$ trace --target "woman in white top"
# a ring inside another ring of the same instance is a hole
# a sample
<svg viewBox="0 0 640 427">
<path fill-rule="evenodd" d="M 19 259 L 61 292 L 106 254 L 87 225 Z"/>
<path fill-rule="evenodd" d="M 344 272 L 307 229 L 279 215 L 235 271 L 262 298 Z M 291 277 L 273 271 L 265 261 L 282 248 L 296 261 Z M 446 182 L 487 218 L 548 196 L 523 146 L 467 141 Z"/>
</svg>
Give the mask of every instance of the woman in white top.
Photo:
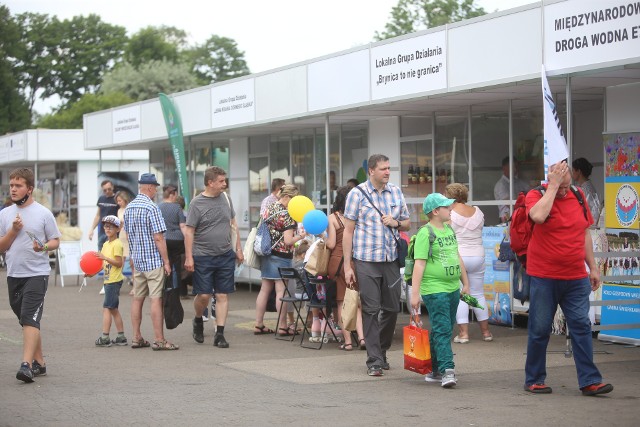
<svg viewBox="0 0 640 427">
<path fill-rule="evenodd" d="M 482 239 L 482 232 L 484 224 L 484 213 L 477 207 L 467 205 L 468 191 L 464 185 L 454 182 L 446 187 L 444 193 L 445 197 L 456 200 L 451 206 L 451 225 L 456 234 L 459 253 L 462 258 L 468 274 L 470 286 L 470 294 L 477 299 L 479 303 L 485 309 L 472 308 L 480 326 L 484 341 L 493 341 L 493 336 L 489 330 L 488 323 L 489 314 L 483 288 L 485 267 L 485 254 Z M 469 342 L 469 333 L 468 329 L 469 317 L 469 305 L 461 300 L 458 306 L 456 319 L 459 329 L 459 334 L 454 338 L 454 342 L 463 344 Z"/>
</svg>

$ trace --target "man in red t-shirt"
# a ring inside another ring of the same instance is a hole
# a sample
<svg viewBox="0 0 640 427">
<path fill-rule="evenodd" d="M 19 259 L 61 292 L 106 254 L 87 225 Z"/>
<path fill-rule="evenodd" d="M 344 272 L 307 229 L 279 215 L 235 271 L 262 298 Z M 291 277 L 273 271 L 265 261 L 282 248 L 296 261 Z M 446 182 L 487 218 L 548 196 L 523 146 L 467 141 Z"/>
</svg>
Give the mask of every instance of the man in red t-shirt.
<svg viewBox="0 0 640 427">
<path fill-rule="evenodd" d="M 588 228 L 594 222 L 589 209 L 584 210 L 571 189 L 571 175 L 566 160 L 551 166 L 548 178 L 549 182 L 543 195 L 538 191 L 530 191 L 526 197 L 526 208 L 529 216 L 535 224 L 527 252 L 527 273 L 531 276 L 527 355 L 525 367 L 525 390 L 534 393 L 551 393 L 552 389 L 545 384 L 546 374 L 546 353 L 556 308 L 559 303 L 565 315 L 572 343 L 579 385 L 583 395 L 596 395 L 610 392 L 614 387 L 610 384 L 603 384 L 601 375 L 593 361 L 593 346 L 589 316 L 589 293 L 600 286 L 599 271 L 595 263 L 591 238 Z"/>
</svg>

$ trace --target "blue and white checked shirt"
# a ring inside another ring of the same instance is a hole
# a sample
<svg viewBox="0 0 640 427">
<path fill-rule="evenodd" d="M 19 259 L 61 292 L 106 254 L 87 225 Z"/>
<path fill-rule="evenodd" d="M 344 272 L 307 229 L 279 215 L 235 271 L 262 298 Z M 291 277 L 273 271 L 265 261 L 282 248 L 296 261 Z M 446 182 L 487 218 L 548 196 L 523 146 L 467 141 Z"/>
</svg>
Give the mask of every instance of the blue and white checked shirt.
<svg viewBox="0 0 640 427">
<path fill-rule="evenodd" d="M 380 215 L 363 194 L 360 190 L 354 188 L 348 193 L 344 215 L 348 219 L 356 221 L 353 239 L 353 258 L 358 260 L 372 262 L 391 262 L 397 259 L 397 245 L 394 234 L 399 238 L 398 232 L 384 225 Z M 409 219 L 409 215 L 403 195 L 399 187 L 392 184 L 387 184 L 380 193 L 373 187 L 369 180 L 359 185 L 369 196 L 380 211 L 386 215 L 390 214 L 398 221 Z"/>
<path fill-rule="evenodd" d="M 124 228 L 128 235 L 129 246 L 135 270 L 143 272 L 151 271 L 163 266 L 162 258 L 155 244 L 154 237 L 154 233 L 162 233 L 166 231 L 166 226 L 160 210 L 151 200 L 149 197 L 143 194 L 138 194 L 136 198 L 126 207 L 124 215 Z"/>
</svg>

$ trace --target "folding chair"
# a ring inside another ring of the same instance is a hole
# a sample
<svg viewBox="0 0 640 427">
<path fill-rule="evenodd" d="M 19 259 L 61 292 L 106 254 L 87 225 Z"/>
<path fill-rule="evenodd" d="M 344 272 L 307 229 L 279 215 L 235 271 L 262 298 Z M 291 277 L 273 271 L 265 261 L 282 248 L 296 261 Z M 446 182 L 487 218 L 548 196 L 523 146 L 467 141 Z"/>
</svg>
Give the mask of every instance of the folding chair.
<svg viewBox="0 0 640 427">
<path fill-rule="evenodd" d="M 307 279 L 313 293 L 307 305 L 307 319 L 312 309 L 319 309 L 325 320 L 321 333 L 322 338 L 319 342 L 317 346 L 311 345 L 305 343 L 305 336 L 311 336 L 310 332 L 306 326 L 303 330 L 300 345 L 301 347 L 320 350 L 323 344 L 329 342 L 332 336 L 336 343 L 342 342 L 342 338 L 337 336 L 332 326 L 328 326 L 331 321 L 331 315 L 334 307 L 338 307 L 336 299 L 337 295 L 336 282 L 330 279 L 320 279 L 309 277 Z M 317 299 L 317 288 L 319 284 L 325 285 L 326 294 L 324 300 Z M 327 328 L 332 334 L 327 335 Z"/>
<path fill-rule="evenodd" d="M 279 267 L 279 274 L 285 284 L 285 289 L 284 296 L 279 299 L 283 303 L 291 303 L 296 314 L 296 318 L 294 326 L 294 331 L 297 331 L 298 322 L 301 322 L 306 329 L 306 323 L 301 315 L 302 304 L 310 300 L 306 292 L 302 294 L 300 298 L 297 297 L 289 292 L 287 285 L 290 279 L 297 280 L 302 280 L 298 272 L 295 268 L 283 267 Z M 294 341 L 296 333 L 290 335 L 280 336 L 276 329 L 275 338 L 281 340 Z M 278 313 L 278 317 L 276 325 L 278 327 L 280 323 L 281 316 L 286 316 L 286 313 L 282 314 L 282 305 Z"/>
</svg>

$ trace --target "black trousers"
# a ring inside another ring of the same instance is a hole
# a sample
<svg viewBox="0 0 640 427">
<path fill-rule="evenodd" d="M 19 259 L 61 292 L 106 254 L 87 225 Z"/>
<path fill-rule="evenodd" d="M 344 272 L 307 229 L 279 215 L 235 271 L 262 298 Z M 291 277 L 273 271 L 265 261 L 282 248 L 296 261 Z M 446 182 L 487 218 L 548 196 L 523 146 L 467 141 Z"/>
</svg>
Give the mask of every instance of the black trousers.
<svg viewBox="0 0 640 427">
<path fill-rule="evenodd" d="M 186 283 L 183 283 L 181 279 L 183 266 L 182 260 L 182 256 L 185 251 L 184 244 L 184 240 L 166 240 L 166 242 L 170 264 L 172 267 L 172 272 L 176 273 L 178 279 L 180 290 L 180 295 L 185 296 L 188 294 L 188 291 Z"/>
</svg>

